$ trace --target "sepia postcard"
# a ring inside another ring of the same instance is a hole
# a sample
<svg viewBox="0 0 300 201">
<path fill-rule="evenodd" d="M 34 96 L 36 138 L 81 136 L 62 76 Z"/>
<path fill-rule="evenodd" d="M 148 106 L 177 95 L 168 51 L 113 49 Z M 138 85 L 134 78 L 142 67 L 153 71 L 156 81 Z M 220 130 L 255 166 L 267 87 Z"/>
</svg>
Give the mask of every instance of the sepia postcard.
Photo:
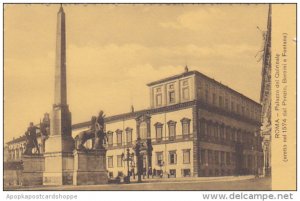
<svg viewBox="0 0 300 201">
<path fill-rule="evenodd" d="M 3 191 L 165 191 L 297 191 L 296 136 L 296 4 L 206 4 L 202 3 L 190 4 L 101 4 L 59 3 L 47 4 L 5 3 L 3 7 L 3 102 L 4 106 L 3 129 Z M 277 199 L 293 199 L 280 195 Z"/>
</svg>

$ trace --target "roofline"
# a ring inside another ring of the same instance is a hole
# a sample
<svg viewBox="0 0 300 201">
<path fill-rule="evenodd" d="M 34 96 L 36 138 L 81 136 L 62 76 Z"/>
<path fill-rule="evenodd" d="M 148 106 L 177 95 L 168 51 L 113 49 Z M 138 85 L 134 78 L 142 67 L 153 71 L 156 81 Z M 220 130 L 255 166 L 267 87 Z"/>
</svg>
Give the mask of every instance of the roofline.
<svg viewBox="0 0 300 201">
<path fill-rule="evenodd" d="M 187 71 L 189 72 L 185 72 L 180 74 L 175 75 L 165 78 L 155 81 L 148 83 L 147 86 L 151 86 L 159 84 L 165 82 L 170 81 L 174 79 L 183 78 L 194 74 L 196 74 L 194 73 L 198 71 Z"/>
<path fill-rule="evenodd" d="M 199 72 L 199 71 L 194 70 L 192 71 L 185 72 L 174 76 L 169 77 L 159 80 L 152 82 L 147 84 L 147 86 L 151 86 L 159 84 L 176 79 L 181 78 L 183 78 L 191 75 L 195 75 L 204 77 L 204 78 L 209 80 L 220 86 L 221 86 L 230 91 L 252 102 L 257 105 L 260 105 L 260 103 L 255 101 L 252 99 L 233 89 L 219 82 L 212 78 L 211 78 L 204 74 Z"/>
</svg>

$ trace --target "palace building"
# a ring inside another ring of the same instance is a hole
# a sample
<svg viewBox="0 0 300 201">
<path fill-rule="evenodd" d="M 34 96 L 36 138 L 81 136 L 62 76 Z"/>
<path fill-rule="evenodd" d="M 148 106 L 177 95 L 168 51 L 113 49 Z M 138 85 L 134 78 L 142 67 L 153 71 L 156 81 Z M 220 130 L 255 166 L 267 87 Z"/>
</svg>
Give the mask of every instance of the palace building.
<svg viewBox="0 0 300 201">
<path fill-rule="evenodd" d="M 263 169 L 263 161 L 262 138 L 260 134 L 261 120 L 261 105 L 240 93 L 197 71 L 189 71 L 187 67 L 183 73 L 152 82 L 148 84 L 150 96 L 150 107 L 147 109 L 111 116 L 105 118 L 105 130 L 107 134 L 106 152 L 106 164 L 109 177 L 114 177 L 124 175 L 129 171 L 131 175 L 137 174 L 136 159 L 133 149 L 139 136 L 146 149 L 141 153 L 143 160 L 143 171 L 145 176 L 158 177 L 192 177 L 261 174 Z M 20 160 L 24 149 L 25 137 L 22 136 L 7 143 L 6 160 Z M 90 128 L 90 121 L 72 125 L 72 137 Z M 44 139 L 38 139 L 41 152 L 45 151 Z M 85 143 L 87 148 L 92 146 L 91 140 Z M 129 151 L 131 160 L 125 160 Z M 47 113 L 43 121 L 48 121 Z"/>
</svg>

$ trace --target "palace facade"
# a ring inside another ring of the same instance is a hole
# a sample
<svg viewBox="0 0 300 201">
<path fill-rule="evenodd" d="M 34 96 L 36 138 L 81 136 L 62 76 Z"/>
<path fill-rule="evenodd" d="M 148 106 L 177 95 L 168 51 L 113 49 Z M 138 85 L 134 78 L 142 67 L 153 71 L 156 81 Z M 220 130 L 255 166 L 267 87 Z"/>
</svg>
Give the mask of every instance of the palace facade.
<svg viewBox="0 0 300 201">
<path fill-rule="evenodd" d="M 197 71 L 188 71 L 187 66 L 184 73 L 149 83 L 148 85 L 150 96 L 150 109 L 134 111 L 105 118 L 105 130 L 107 134 L 107 141 L 106 145 L 107 151 L 106 158 L 107 170 L 110 177 L 126 175 L 128 170 L 132 175 L 137 173 L 136 160 L 133 148 L 138 136 L 147 148 L 142 153 L 143 157 L 143 171 L 145 176 L 184 177 L 217 176 L 252 174 L 261 174 L 263 169 L 263 161 L 262 138 L 260 134 L 261 118 L 261 105 L 238 92 L 216 81 Z M 20 160 L 24 149 L 25 137 L 20 137 L 7 143 L 7 149 L 6 156 L 7 160 Z M 72 136 L 75 137 L 79 132 L 89 129 L 90 121 L 76 124 L 72 126 Z M 44 141 L 40 137 L 39 142 L 40 150 L 44 150 Z M 93 141 L 87 141 L 86 146 L 91 147 Z M 130 160 L 126 160 L 128 151 L 130 155 Z"/>
</svg>

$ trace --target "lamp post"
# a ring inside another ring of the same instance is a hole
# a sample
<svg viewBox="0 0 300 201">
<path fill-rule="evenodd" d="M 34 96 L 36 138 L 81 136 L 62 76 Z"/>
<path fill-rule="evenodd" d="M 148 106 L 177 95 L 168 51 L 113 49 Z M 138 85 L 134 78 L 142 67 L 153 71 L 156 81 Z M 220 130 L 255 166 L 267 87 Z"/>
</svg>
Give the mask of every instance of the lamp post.
<svg viewBox="0 0 300 201">
<path fill-rule="evenodd" d="M 130 153 L 130 149 L 128 147 L 126 150 L 126 157 L 124 153 L 122 153 L 122 159 L 123 161 L 127 161 L 127 175 L 128 183 L 130 183 L 130 172 L 129 165 L 129 161 L 133 161 L 134 154 L 132 153 Z"/>
<path fill-rule="evenodd" d="M 134 172 L 131 171 L 133 175 L 133 179 L 135 179 L 135 164 L 134 157 L 134 153 L 132 153 L 131 158 L 132 156 L 132 160 L 130 164 L 131 168 L 133 171 Z"/>
<path fill-rule="evenodd" d="M 139 136 L 136 141 L 136 144 L 134 145 L 134 149 L 137 160 L 137 165 L 138 181 L 136 182 L 141 183 L 142 181 L 141 176 L 142 172 L 142 168 L 141 153 L 140 154 L 141 150 L 141 139 Z"/>
</svg>

